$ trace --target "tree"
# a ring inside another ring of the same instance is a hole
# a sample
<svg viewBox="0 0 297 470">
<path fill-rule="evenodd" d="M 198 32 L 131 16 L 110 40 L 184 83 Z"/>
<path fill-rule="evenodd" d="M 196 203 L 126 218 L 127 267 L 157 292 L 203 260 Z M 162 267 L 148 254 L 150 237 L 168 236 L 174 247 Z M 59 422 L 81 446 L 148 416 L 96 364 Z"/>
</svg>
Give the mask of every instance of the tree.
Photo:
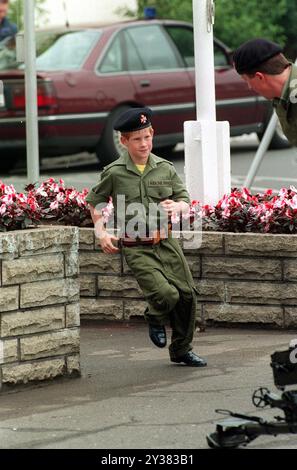
<svg viewBox="0 0 297 470">
<path fill-rule="evenodd" d="M 249 39 L 257 37 L 264 37 L 284 45 L 286 42 L 286 32 L 283 22 L 283 18 L 286 13 L 288 0 L 218 0 L 216 3 L 216 13 L 214 31 L 217 37 L 228 44 L 231 48 L 235 48 L 243 42 Z"/>
<path fill-rule="evenodd" d="M 254 37 L 264 37 L 275 41 L 284 45 L 288 40 L 287 31 L 290 24 L 289 31 L 292 36 L 297 37 L 296 23 L 297 19 L 296 0 L 215 0 L 216 11 L 214 31 L 215 35 L 230 47 L 235 48 L 244 41 Z M 152 6 L 156 7 L 158 18 L 178 19 L 192 22 L 192 0 L 137 0 L 137 11 L 132 11 L 126 8 L 122 8 L 121 12 L 127 15 L 142 18 L 145 6 Z"/>
<path fill-rule="evenodd" d="M 192 21 L 192 0 L 137 0 L 137 7 L 136 11 L 123 7 L 119 8 L 118 11 L 125 15 L 131 17 L 144 18 L 144 7 L 155 7 L 157 11 L 157 17 L 160 18 L 174 19 L 178 19 L 186 21 Z"/>
<path fill-rule="evenodd" d="M 281 20 L 281 24 L 284 29 L 286 37 L 286 45 L 285 50 L 286 56 L 290 57 L 294 61 L 297 56 L 297 28 L 296 30 L 297 19 L 296 0 L 286 0 L 286 10 Z"/>
<path fill-rule="evenodd" d="M 24 21 L 24 0 L 10 0 L 9 9 L 9 19 L 16 24 L 17 24 L 18 28 L 19 31 L 23 29 Z M 47 11 L 45 9 L 43 5 L 45 1 L 46 0 L 35 0 L 36 16 L 36 22 L 38 23 L 39 18 L 45 15 L 46 15 Z"/>
</svg>

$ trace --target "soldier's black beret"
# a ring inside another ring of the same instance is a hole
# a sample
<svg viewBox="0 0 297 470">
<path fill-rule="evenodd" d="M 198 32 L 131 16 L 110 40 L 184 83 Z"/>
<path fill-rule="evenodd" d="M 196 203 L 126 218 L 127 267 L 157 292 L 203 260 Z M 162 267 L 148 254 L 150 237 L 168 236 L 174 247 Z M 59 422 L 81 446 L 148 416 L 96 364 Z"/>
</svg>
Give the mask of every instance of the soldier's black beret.
<svg viewBox="0 0 297 470">
<path fill-rule="evenodd" d="M 132 108 L 126 111 L 118 117 L 114 124 L 114 129 L 123 133 L 137 131 L 151 126 L 151 121 L 150 121 L 152 114 L 152 110 L 147 107 L 142 108 Z"/>
<path fill-rule="evenodd" d="M 240 74 L 248 73 L 250 71 L 254 70 L 263 63 L 274 56 L 282 52 L 283 50 L 281 46 L 271 41 L 264 39 L 259 38 L 250 40 L 244 43 L 236 49 L 233 55 L 233 60 L 236 71 Z"/>
</svg>

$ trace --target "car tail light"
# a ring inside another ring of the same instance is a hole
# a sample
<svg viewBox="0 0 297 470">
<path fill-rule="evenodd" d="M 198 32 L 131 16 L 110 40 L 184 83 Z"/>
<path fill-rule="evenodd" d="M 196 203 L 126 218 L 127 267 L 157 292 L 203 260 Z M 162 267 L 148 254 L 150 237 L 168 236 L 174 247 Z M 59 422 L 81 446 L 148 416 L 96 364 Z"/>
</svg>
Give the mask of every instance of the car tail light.
<svg viewBox="0 0 297 470">
<path fill-rule="evenodd" d="M 45 110 L 48 112 L 53 109 L 57 108 L 57 101 L 54 89 L 52 82 L 48 81 L 42 82 L 37 82 L 37 104 L 39 110 Z M 11 101 L 11 107 L 15 110 L 24 110 L 26 102 L 25 97 L 25 88 L 24 83 L 15 83 L 12 87 L 11 94 L 12 92 Z"/>
</svg>

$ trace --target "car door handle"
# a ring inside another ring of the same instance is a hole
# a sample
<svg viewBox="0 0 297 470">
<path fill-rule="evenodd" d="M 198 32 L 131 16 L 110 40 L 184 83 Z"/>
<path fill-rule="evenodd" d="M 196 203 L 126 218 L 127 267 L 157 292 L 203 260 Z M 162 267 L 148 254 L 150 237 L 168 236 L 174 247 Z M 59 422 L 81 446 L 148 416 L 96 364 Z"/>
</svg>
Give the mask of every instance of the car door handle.
<svg viewBox="0 0 297 470">
<path fill-rule="evenodd" d="M 150 82 L 149 80 L 141 80 L 140 83 L 141 87 L 149 87 L 151 83 Z"/>
</svg>

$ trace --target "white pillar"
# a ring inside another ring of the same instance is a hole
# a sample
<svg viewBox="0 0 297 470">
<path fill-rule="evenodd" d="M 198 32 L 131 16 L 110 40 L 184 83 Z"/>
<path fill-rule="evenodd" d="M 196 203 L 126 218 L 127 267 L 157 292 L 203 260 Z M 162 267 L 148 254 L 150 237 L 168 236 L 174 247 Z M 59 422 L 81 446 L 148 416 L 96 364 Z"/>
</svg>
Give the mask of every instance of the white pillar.
<svg viewBox="0 0 297 470">
<path fill-rule="evenodd" d="M 196 86 L 196 97 L 197 121 L 189 121 L 184 124 L 185 138 L 185 177 L 188 190 L 192 199 L 197 199 L 204 204 L 214 204 L 225 193 L 231 190 L 229 122 L 216 122 L 215 91 L 214 57 L 213 38 L 214 0 L 193 0 L 193 14 L 196 76 L 195 82 Z"/>
<path fill-rule="evenodd" d="M 213 25 L 209 23 L 208 12 L 209 3 L 215 4 L 206 0 L 193 0 L 193 15 L 194 37 L 195 67 L 196 72 L 195 76 L 196 94 L 196 109 L 197 119 L 202 120 L 209 120 L 216 121 L 215 94 L 214 58 L 213 35 Z"/>
<path fill-rule="evenodd" d="M 35 0 L 24 0 L 24 34 L 25 56 L 25 84 L 26 106 L 26 133 L 27 155 L 27 178 L 29 183 L 36 182 L 39 178 L 39 153 L 38 130 L 38 118 L 37 95 L 36 61 L 36 50 L 35 33 L 34 14 Z"/>
</svg>

